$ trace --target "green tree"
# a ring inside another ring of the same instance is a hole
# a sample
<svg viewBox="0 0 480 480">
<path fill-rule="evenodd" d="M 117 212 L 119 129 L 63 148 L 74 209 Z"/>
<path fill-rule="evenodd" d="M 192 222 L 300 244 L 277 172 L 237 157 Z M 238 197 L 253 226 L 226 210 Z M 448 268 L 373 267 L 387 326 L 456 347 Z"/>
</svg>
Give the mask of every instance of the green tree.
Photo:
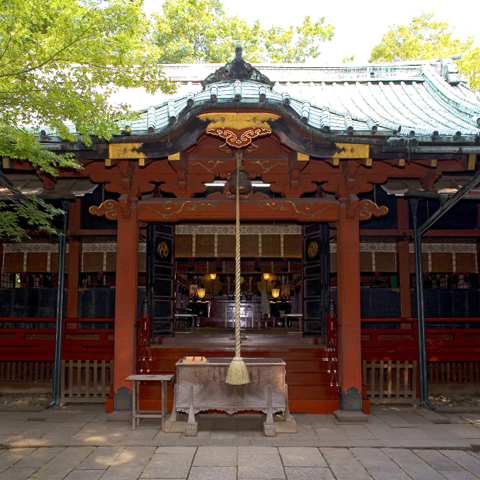
<svg viewBox="0 0 480 480">
<path fill-rule="evenodd" d="M 33 134 L 41 129 L 56 131 L 65 140 L 82 142 L 87 145 L 91 144 L 91 135 L 106 138 L 119 129 L 116 122 L 128 114 L 128 105 L 111 105 L 108 101 L 109 96 L 121 87 L 144 87 L 150 92 L 160 89 L 168 91 L 171 87 L 157 63 L 159 51 L 151 40 L 150 25 L 142 10 L 142 0 L 0 0 L 0 157 L 30 161 L 33 166 L 54 176 L 58 167 L 79 168 L 72 155 L 59 155 L 42 149 Z M 17 206 L 28 203 L 24 197 L 21 203 L 3 203 L 0 207 L 0 236 L 19 234 L 19 218 L 31 219 L 31 228 L 48 228 L 49 218 L 57 212 L 41 202 L 34 202 L 37 208 Z M 4 189 L 10 187 L 3 182 Z"/>
<path fill-rule="evenodd" d="M 153 15 L 156 25 L 154 39 L 160 50 L 160 62 L 165 63 L 182 63 L 225 62 L 232 57 L 235 46 L 242 45 L 249 62 L 303 62 L 310 58 L 319 57 L 321 43 L 330 40 L 333 36 L 334 27 L 325 23 L 325 17 L 313 22 L 309 16 L 305 17 L 301 25 L 284 28 L 280 26 L 273 26 L 267 29 L 263 29 L 258 19 L 251 25 L 236 16 L 227 16 L 220 0 L 168 0 L 162 5 L 163 13 Z"/>
<path fill-rule="evenodd" d="M 456 61 L 460 71 L 468 78 L 471 89 L 480 89 L 480 48 L 474 46 L 474 37 L 469 37 L 465 43 L 454 37 L 454 33 L 448 22 L 434 20 L 434 13 L 423 12 L 420 16 L 414 17 L 409 25 L 396 25 L 389 27 L 389 31 L 383 36 L 381 42 L 372 49 L 369 62 L 382 62 L 412 60 L 426 60 L 443 58 L 460 54 L 462 58 Z"/>
</svg>

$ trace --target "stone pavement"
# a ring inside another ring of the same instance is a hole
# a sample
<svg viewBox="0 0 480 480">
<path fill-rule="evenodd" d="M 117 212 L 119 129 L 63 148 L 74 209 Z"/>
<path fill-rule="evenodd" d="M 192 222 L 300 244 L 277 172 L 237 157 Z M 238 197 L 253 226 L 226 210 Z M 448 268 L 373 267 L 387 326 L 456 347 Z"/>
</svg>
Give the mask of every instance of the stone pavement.
<svg viewBox="0 0 480 480">
<path fill-rule="evenodd" d="M 143 420 L 135 432 L 129 423 L 108 423 L 102 405 L 70 405 L 61 409 L 18 408 L 12 407 L 0 411 L 0 480 L 46 479 L 51 480 L 134 480 L 138 479 L 239 480 L 281 479 L 288 480 L 362 480 L 366 479 L 385 480 L 467 480 L 480 478 L 480 413 L 448 413 L 440 414 L 411 407 L 373 407 L 373 413 L 366 424 L 340 424 L 330 415 L 295 415 L 299 432 L 295 435 L 284 434 L 273 438 L 263 437 L 261 415 L 241 415 L 233 416 L 206 414 L 200 416 L 200 429 L 197 438 L 185 437 L 181 434 L 165 434 L 159 431 L 159 420 Z"/>
</svg>

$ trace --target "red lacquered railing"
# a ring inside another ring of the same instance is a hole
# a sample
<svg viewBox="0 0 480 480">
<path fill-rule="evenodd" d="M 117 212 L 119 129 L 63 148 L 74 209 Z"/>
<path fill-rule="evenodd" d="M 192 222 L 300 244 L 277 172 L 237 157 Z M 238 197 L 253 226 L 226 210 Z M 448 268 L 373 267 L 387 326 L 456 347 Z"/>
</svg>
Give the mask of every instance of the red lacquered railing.
<svg viewBox="0 0 480 480">
<path fill-rule="evenodd" d="M 25 323 L 39 324 L 44 323 L 50 323 L 55 324 L 55 318 L 22 318 L 0 317 L 0 361 L 54 361 L 55 328 L 1 328 L 6 322 L 20 326 Z M 65 318 L 64 323 L 62 349 L 62 360 L 113 360 L 114 346 L 114 329 L 77 328 L 83 323 L 114 323 L 114 318 Z"/>
<path fill-rule="evenodd" d="M 397 324 L 401 328 L 389 329 L 362 328 L 362 359 L 371 361 L 372 360 L 416 360 L 418 356 L 418 335 L 416 318 L 377 318 L 373 319 L 362 319 L 362 324 Z M 435 324 L 449 323 L 463 324 L 480 322 L 480 318 L 426 318 L 426 341 L 427 361 L 477 361 L 480 357 L 480 328 L 428 328 Z"/>
</svg>

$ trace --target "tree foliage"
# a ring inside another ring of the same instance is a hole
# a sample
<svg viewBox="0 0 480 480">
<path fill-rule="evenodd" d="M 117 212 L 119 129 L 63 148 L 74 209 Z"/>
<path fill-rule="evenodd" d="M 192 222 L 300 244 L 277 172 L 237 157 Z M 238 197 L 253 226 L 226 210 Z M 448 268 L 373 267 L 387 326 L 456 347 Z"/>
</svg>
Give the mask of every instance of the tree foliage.
<svg viewBox="0 0 480 480">
<path fill-rule="evenodd" d="M 456 61 L 460 71 L 468 78 L 471 89 L 480 89 L 480 48 L 473 46 L 474 38 L 470 37 L 464 42 L 454 37 L 454 33 L 448 22 L 434 20 L 434 13 L 423 12 L 420 16 L 414 17 L 409 25 L 396 25 L 389 27 L 389 31 L 383 35 L 381 42 L 372 49 L 369 62 L 382 62 L 412 60 L 426 60 L 443 58 L 461 54 L 462 58 Z"/>
<path fill-rule="evenodd" d="M 79 168 L 72 155 L 59 155 L 43 149 L 33 136 L 41 129 L 54 131 L 66 140 L 75 141 L 79 138 L 71 132 L 76 132 L 85 144 L 91 144 L 91 135 L 107 138 L 118 128 L 115 122 L 128 115 L 127 105 L 110 105 L 107 100 L 110 95 L 121 87 L 144 87 L 150 92 L 160 89 L 167 90 L 171 88 L 157 63 L 159 51 L 151 40 L 150 25 L 143 12 L 141 0 L 0 0 L 0 156 L 29 161 L 34 166 L 54 176 L 57 166 Z M 15 222 L 14 210 L 3 204 L 0 214 L 0 222 Z"/>
<path fill-rule="evenodd" d="M 309 16 L 305 17 L 301 25 L 288 27 L 274 26 L 267 29 L 263 29 L 258 19 L 251 25 L 236 16 L 230 16 L 225 13 L 222 3 L 218 0 L 168 0 L 162 5 L 163 13 L 154 15 L 156 24 L 154 39 L 160 50 L 160 62 L 165 63 L 201 63 L 206 62 L 223 63 L 232 57 L 235 46 L 242 45 L 247 58 L 250 62 L 303 62 L 310 58 L 319 57 L 321 43 L 330 40 L 333 36 L 334 27 L 325 22 L 325 17 L 313 22 Z"/>
</svg>

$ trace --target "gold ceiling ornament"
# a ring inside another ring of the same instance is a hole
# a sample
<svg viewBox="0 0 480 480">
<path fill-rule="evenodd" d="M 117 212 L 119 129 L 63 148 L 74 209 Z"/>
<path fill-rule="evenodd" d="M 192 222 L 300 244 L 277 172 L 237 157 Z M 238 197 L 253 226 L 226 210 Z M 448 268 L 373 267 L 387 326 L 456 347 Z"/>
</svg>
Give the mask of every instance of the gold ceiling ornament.
<svg viewBox="0 0 480 480">
<path fill-rule="evenodd" d="M 258 112 L 256 113 L 246 113 L 224 112 L 215 112 L 213 113 L 202 114 L 198 116 L 199 119 L 205 121 L 210 121 L 210 123 L 207 127 L 207 129 L 220 128 L 226 128 L 238 130 L 249 128 L 256 128 L 260 127 L 272 130 L 269 121 L 274 121 L 280 118 L 280 116 L 275 114 Z"/>
<path fill-rule="evenodd" d="M 388 207 L 384 206 L 379 206 L 371 200 L 366 199 L 359 202 L 359 217 L 360 221 L 369 220 L 372 216 L 378 217 L 386 215 L 389 211 Z"/>
</svg>

